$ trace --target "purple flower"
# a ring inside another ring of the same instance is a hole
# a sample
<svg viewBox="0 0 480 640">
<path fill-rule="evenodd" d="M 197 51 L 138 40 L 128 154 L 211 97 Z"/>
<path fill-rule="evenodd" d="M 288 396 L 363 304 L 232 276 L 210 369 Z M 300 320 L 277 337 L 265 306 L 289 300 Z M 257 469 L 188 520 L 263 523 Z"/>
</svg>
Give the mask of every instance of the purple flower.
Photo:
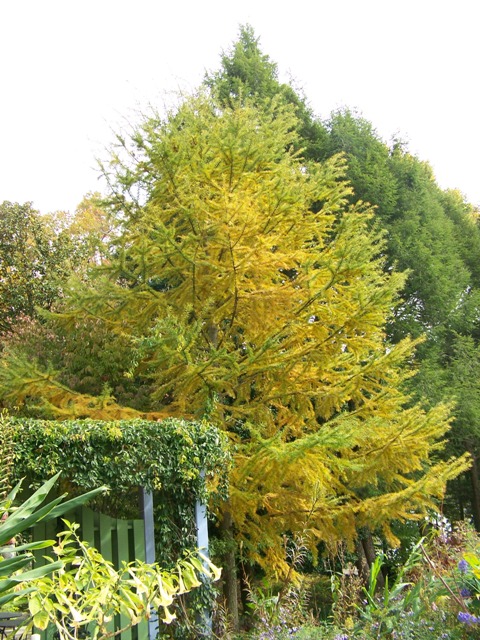
<svg viewBox="0 0 480 640">
<path fill-rule="evenodd" d="M 466 560 L 462 559 L 458 564 L 458 568 L 461 573 L 466 573 L 468 570 L 469 566 Z"/>
<path fill-rule="evenodd" d="M 465 612 L 459 612 L 457 617 L 459 621 L 465 624 L 470 625 L 475 624 L 480 622 L 480 618 L 478 618 L 475 616 L 469 613 Z"/>
<path fill-rule="evenodd" d="M 472 595 L 471 591 L 467 588 L 462 588 L 460 591 L 461 596 L 465 598 L 467 598 L 471 596 Z"/>
</svg>

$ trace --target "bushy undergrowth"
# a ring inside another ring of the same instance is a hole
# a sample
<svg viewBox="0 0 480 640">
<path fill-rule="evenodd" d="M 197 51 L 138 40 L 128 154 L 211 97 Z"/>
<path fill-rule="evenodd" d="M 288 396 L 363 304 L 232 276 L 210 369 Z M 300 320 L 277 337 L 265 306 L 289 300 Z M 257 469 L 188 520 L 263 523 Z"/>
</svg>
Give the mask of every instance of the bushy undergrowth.
<svg viewBox="0 0 480 640">
<path fill-rule="evenodd" d="M 292 561 L 292 579 L 279 585 L 251 586 L 249 590 L 251 630 L 238 635 L 226 630 L 219 636 L 225 640 L 431 640 L 480 640 L 480 537 L 468 526 L 462 523 L 452 530 L 440 530 L 417 542 L 405 563 L 387 573 L 385 559 L 380 554 L 371 568 L 369 584 L 363 586 L 353 564 L 347 563 L 331 576 L 333 596 L 329 615 L 321 619 L 313 613 L 311 580 L 299 571 L 304 557 L 301 542 L 296 545 Z"/>
</svg>

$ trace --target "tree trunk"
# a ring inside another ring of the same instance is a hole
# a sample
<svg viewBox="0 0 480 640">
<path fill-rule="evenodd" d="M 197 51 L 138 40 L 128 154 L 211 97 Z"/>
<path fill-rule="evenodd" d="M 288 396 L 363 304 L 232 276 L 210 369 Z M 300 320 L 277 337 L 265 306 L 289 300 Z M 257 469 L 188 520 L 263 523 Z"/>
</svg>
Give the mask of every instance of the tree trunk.
<svg viewBox="0 0 480 640">
<path fill-rule="evenodd" d="M 368 564 L 370 570 L 376 558 L 376 551 L 374 546 L 373 537 L 371 532 L 367 527 L 363 533 L 362 540 L 362 544 Z M 377 587 L 382 589 L 384 587 L 385 583 L 384 575 L 382 570 L 380 570 L 377 577 Z"/>
<path fill-rule="evenodd" d="M 224 512 L 221 525 L 222 537 L 226 546 L 226 550 L 224 555 L 222 568 L 224 593 L 231 622 L 234 631 L 238 631 L 239 627 L 238 585 L 237 579 L 235 542 L 233 534 L 233 524 L 231 514 L 228 510 Z"/>
<path fill-rule="evenodd" d="M 227 502 L 220 528 L 223 541 L 226 549 L 223 558 L 222 568 L 223 582 L 223 590 L 232 627 L 235 632 L 239 630 L 239 594 L 237 577 L 236 556 L 236 545 L 233 533 L 233 522 L 228 503 Z M 208 339 L 212 347 L 217 349 L 219 344 L 218 335 L 218 326 L 214 323 L 209 323 L 207 327 L 207 333 Z M 223 402 L 224 398 L 220 394 L 220 401 Z"/>
<path fill-rule="evenodd" d="M 458 500 L 459 514 L 459 518 L 461 521 L 465 520 L 465 516 L 464 493 L 464 479 L 463 474 L 457 478 L 458 494 L 457 492 Z"/>
<path fill-rule="evenodd" d="M 360 536 L 357 536 L 355 543 L 355 549 L 357 557 L 356 563 L 357 570 L 360 577 L 365 586 L 368 585 L 369 579 L 369 567 L 365 552 Z"/>
<path fill-rule="evenodd" d="M 368 528 L 363 528 L 359 533 L 355 543 L 355 548 L 357 556 L 357 560 L 356 564 L 359 574 L 365 585 L 369 585 L 371 567 L 376 558 L 376 553 L 371 532 Z M 383 588 L 385 583 L 382 571 L 380 571 L 377 577 L 377 588 Z"/>
<path fill-rule="evenodd" d="M 480 484 L 478 462 L 477 458 L 472 452 L 472 466 L 470 471 L 470 475 L 472 488 L 472 498 L 471 500 L 473 517 L 475 529 L 480 532 Z"/>
</svg>

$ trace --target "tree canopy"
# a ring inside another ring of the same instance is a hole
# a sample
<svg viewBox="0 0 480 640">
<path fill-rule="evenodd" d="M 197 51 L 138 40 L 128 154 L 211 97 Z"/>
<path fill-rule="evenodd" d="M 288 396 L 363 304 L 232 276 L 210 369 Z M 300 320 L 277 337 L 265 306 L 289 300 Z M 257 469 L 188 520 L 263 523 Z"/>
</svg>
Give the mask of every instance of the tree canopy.
<svg viewBox="0 0 480 640">
<path fill-rule="evenodd" d="M 348 109 L 339 110 L 323 121 L 315 117 L 303 96 L 278 81 L 277 66 L 263 53 L 251 27 L 242 27 L 238 41 L 222 58 L 220 70 L 206 78 L 215 91 L 214 78 L 224 101 L 237 96 L 240 85 L 242 95 L 253 96 L 259 106 L 275 97 L 293 105 L 300 122 L 297 128 L 299 135 L 298 145 L 304 157 L 317 161 L 323 161 L 341 152 L 347 160 L 346 175 L 353 189 L 350 199 L 352 203 L 359 199 L 372 204 L 374 211 L 370 223 L 385 233 L 384 270 L 398 269 L 408 274 L 400 293 L 402 300 L 387 323 L 387 336 L 395 343 L 410 335 L 416 337 L 423 336 L 425 341 L 417 347 L 415 358 L 420 373 L 410 381 L 410 390 L 418 400 L 431 407 L 442 399 L 455 400 L 453 429 L 449 438 L 452 444 L 446 450 L 445 455 L 467 449 L 478 455 L 469 433 L 476 428 L 471 412 L 468 425 L 462 408 L 465 396 L 476 397 L 468 394 L 473 381 L 462 391 L 457 383 L 452 383 L 452 354 L 456 352 L 459 340 L 473 338 L 472 358 L 479 338 L 479 282 L 480 228 L 478 224 L 478 211 L 457 192 L 439 189 L 430 165 L 409 153 L 407 144 L 397 138 L 388 143 L 381 139 L 373 125 L 360 115 Z M 446 504 L 452 518 L 469 513 L 468 502 L 472 503 L 476 523 L 480 523 L 480 501 L 472 497 L 478 493 L 479 475 L 475 463 L 470 472 L 473 491 L 464 485 L 467 478 L 450 486 L 454 492 L 461 485 L 462 491 Z M 251 81 L 252 71 L 262 64 L 262 80 L 261 86 Z M 450 509 L 455 501 L 459 507 Z"/>
<path fill-rule="evenodd" d="M 206 417 L 228 433 L 236 451 L 230 500 L 223 507 L 232 517 L 238 540 L 249 557 L 276 574 L 286 570 L 283 534 L 309 528 L 313 551 L 318 541 L 353 540 L 360 526 L 382 529 L 392 543 L 391 520 L 418 517 L 443 491 L 445 482 L 466 467 L 467 461 L 436 462 L 439 441 L 449 428 L 448 408 L 440 405 L 425 412 L 402 391 L 413 346 L 408 338 L 393 346 L 388 342 L 384 327 L 395 306 L 405 276 L 384 270 L 384 242 L 370 224 L 373 212 L 363 204 L 352 204 L 343 159 L 336 156 L 322 163 L 308 163 L 298 151 L 297 121 L 292 109 L 276 99 L 259 107 L 247 99 L 228 106 L 201 95 L 186 100 L 165 118 L 150 117 L 124 142 L 125 162 L 119 148 L 112 158 L 110 181 L 114 189 L 110 206 L 119 231 L 106 261 L 91 280 L 71 287 L 63 309 L 54 319 L 67 331 L 74 323 L 100 321 L 113 345 L 118 341 L 130 356 L 124 374 L 146 386 L 148 410 L 178 416 Z M 58 383 L 54 371 L 39 373 L 31 362 L 18 362 L 11 352 L 4 359 L 1 372 L 2 393 L 18 404 L 36 399 L 54 416 L 87 415 L 94 399 Z M 132 417 L 136 410 L 121 404 L 127 396 L 100 402 L 104 417 Z"/>
<path fill-rule="evenodd" d="M 32 317 L 36 315 L 36 306 L 49 307 L 53 304 L 59 294 L 58 280 L 66 275 L 69 256 L 69 240 L 67 236 L 56 234 L 52 218 L 43 217 L 28 203 L 21 205 L 4 201 L 0 206 L 0 333 L 11 330 L 19 316 L 24 315 Z"/>
</svg>

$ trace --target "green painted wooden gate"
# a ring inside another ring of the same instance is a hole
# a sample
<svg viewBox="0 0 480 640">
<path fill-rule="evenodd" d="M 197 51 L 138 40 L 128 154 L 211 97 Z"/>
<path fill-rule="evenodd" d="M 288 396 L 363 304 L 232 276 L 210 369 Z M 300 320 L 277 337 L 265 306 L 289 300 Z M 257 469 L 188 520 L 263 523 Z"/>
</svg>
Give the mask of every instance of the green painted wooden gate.
<svg viewBox="0 0 480 640">
<path fill-rule="evenodd" d="M 80 525 L 79 536 L 85 541 L 99 550 L 103 557 L 113 563 L 114 567 L 118 569 L 123 561 L 132 562 L 136 559 L 147 562 L 145 547 L 145 524 L 143 519 L 127 520 L 116 519 L 93 511 L 85 506 L 73 513 L 69 514 L 65 518 Z M 117 636 L 120 640 L 148 640 L 149 636 L 148 621 L 142 621 L 141 623 Z M 54 539 L 58 530 L 56 521 L 37 524 L 33 530 L 33 540 Z M 116 616 L 109 630 L 120 629 L 126 625 L 127 620 Z M 36 560 L 37 566 L 44 564 L 44 549 L 36 552 Z M 51 634 L 46 633 L 45 639 Z M 62 522 L 57 524 L 62 527 Z"/>
</svg>

